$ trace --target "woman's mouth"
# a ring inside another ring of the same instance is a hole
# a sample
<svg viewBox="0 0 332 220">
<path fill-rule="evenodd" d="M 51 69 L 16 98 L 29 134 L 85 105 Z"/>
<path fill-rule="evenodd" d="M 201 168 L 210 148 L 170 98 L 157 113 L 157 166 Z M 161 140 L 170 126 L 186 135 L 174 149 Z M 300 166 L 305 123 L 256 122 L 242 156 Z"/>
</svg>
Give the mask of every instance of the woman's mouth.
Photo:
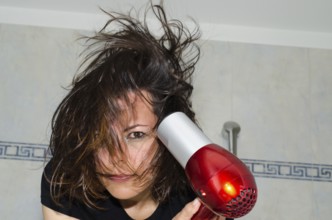
<svg viewBox="0 0 332 220">
<path fill-rule="evenodd" d="M 129 180 L 134 176 L 132 175 L 127 175 L 121 174 L 123 175 L 107 175 L 106 178 L 112 181 L 117 182 L 124 182 Z"/>
</svg>

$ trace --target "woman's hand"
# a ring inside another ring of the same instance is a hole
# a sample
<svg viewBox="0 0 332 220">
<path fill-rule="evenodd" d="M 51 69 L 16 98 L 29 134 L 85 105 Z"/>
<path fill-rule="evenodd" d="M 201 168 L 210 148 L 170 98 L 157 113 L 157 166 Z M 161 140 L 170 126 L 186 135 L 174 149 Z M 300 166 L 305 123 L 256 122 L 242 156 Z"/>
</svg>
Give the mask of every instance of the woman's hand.
<svg viewBox="0 0 332 220">
<path fill-rule="evenodd" d="M 197 198 L 191 202 L 186 204 L 186 206 L 171 220 L 191 220 L 191 219 L 199 209 L 201 205 L 201 203 L 199 199 Z M 217 215 L 213 216 L 211 220 L 225 220 L 225 218 L 221 216 L 215 216 Z"/>
<path fill-rule="evenodd" d="M 185 207 L 171 220 L 190 220 L 193 216 L 198 210 L 201 204 L 201 203 L 198 198 L 197 198 L 190 202 L 185 205 Z"/>
</svg>

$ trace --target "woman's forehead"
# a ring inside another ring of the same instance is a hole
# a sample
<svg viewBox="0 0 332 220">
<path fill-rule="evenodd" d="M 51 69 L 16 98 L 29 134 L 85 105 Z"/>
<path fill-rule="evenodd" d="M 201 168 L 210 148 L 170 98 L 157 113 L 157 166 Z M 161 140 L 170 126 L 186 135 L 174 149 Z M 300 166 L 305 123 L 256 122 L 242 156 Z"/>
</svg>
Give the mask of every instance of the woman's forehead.
<svg viewBox="0 0 332 220">
<path fill-rule="evenodd" d="M 151 97 L 150 93 L 144 90 L 140 90 L 135 92 L 134 91 L 130 91 L 116 101 L 121 111 L 125 111 L 145 105 L 148 107 L 152 107 L 151 104 L 150 99 L 151 101 Z"/>
<path fill-rule="evenodd" d="M 150 94 L 144 90 L 139 92 L 128 92 L 126 98 L 120 99 L 117 102 L 120 109 L 120 114 L 116 121 L 117 126 L 122 126 L 120 127 L 136 124 L 145 124 L 149 125 L 151 124 L 155 125 L 157 119 L 152 107 L 150 99 Z"/>
</svg>

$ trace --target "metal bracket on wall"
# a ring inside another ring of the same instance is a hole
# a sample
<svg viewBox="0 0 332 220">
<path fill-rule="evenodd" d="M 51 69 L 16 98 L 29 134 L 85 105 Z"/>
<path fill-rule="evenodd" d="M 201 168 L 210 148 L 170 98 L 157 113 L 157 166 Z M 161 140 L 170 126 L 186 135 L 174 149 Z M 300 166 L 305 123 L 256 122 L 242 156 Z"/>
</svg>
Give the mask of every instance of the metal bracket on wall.
<svg viewBox="0 0 332 220">
<path fill-rule="evenodd" d="M 222 131 L 222 136 L 228 139 L 229 145 L 228 147 L 230 152 L 231 152 L 235 155 L 237 155 L 237 138 L 239 133 L 241 129 L 239 124 L 233 121 L 228 121 L 224 123 Z"/>
</svg>

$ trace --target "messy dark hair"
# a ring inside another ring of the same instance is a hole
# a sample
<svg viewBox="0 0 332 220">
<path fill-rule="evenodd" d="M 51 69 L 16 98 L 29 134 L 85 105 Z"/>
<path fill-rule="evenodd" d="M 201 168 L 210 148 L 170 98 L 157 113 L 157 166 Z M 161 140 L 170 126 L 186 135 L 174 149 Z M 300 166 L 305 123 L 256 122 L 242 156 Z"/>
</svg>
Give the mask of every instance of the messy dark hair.
<svg viewBox="0 0 332 220">
<path fill-rule="evenodd" d="M 118 149 L 118 138 L 116 133 L 110 125 L 116 122 L 121 111 L 117 100 L 124 100 L 129 103 L 128 91 L 142 96 L 142 91 L 146 91 L 150 96 L 149 101 L 158 120 L 156 127 L 161 120 L 169 114 L 176 111 L 182 111 L 195 122 L 195 115 L 192 109 L 190 99 L 193 88 L 190 81 L 200 54 L 197 42 L 200 36 L 198 28 L 191 31 L 178 20 L 167 20 L 162 2 L 157 5 L 151 4 L 144 12 L 144 17 L 140 21 L 138 14 L 134 17 L 134 9 L 127 14 L 104 12 L 109 15 L 110 19 L 103 28 L 92 36 L 86 37 L 87 49 L 83 62 L 84 70 L 74 77 L 70 91 L 57 108 L 52 119 L 52 132 L 50 140 L 50 148 L 53 158 L 51 159 L 52 175 L 47 179 L 50 181 L 52 198 L 58 205 L 64 196 L 72 200 L 78 200 L 91 207 L 98 207 L 95 201 L 104 197 L 104 188 L 96 176 L 96 151 L 102 146 L 106 146 L 111 155 Z M 154 177 L 151 183 L 152 195 L 156 201 L 162 202 L 169 198 L 170 193 L 174 192 L 180 195 L 186 192 L 189 186 L 183 169 L 160 141 L 158 148 L 151 163 L 151 169 Z M 150 11 L 157 19 L 161 28 L 154 36 L 148 25 L 147 18 Z"/>
</svg>

